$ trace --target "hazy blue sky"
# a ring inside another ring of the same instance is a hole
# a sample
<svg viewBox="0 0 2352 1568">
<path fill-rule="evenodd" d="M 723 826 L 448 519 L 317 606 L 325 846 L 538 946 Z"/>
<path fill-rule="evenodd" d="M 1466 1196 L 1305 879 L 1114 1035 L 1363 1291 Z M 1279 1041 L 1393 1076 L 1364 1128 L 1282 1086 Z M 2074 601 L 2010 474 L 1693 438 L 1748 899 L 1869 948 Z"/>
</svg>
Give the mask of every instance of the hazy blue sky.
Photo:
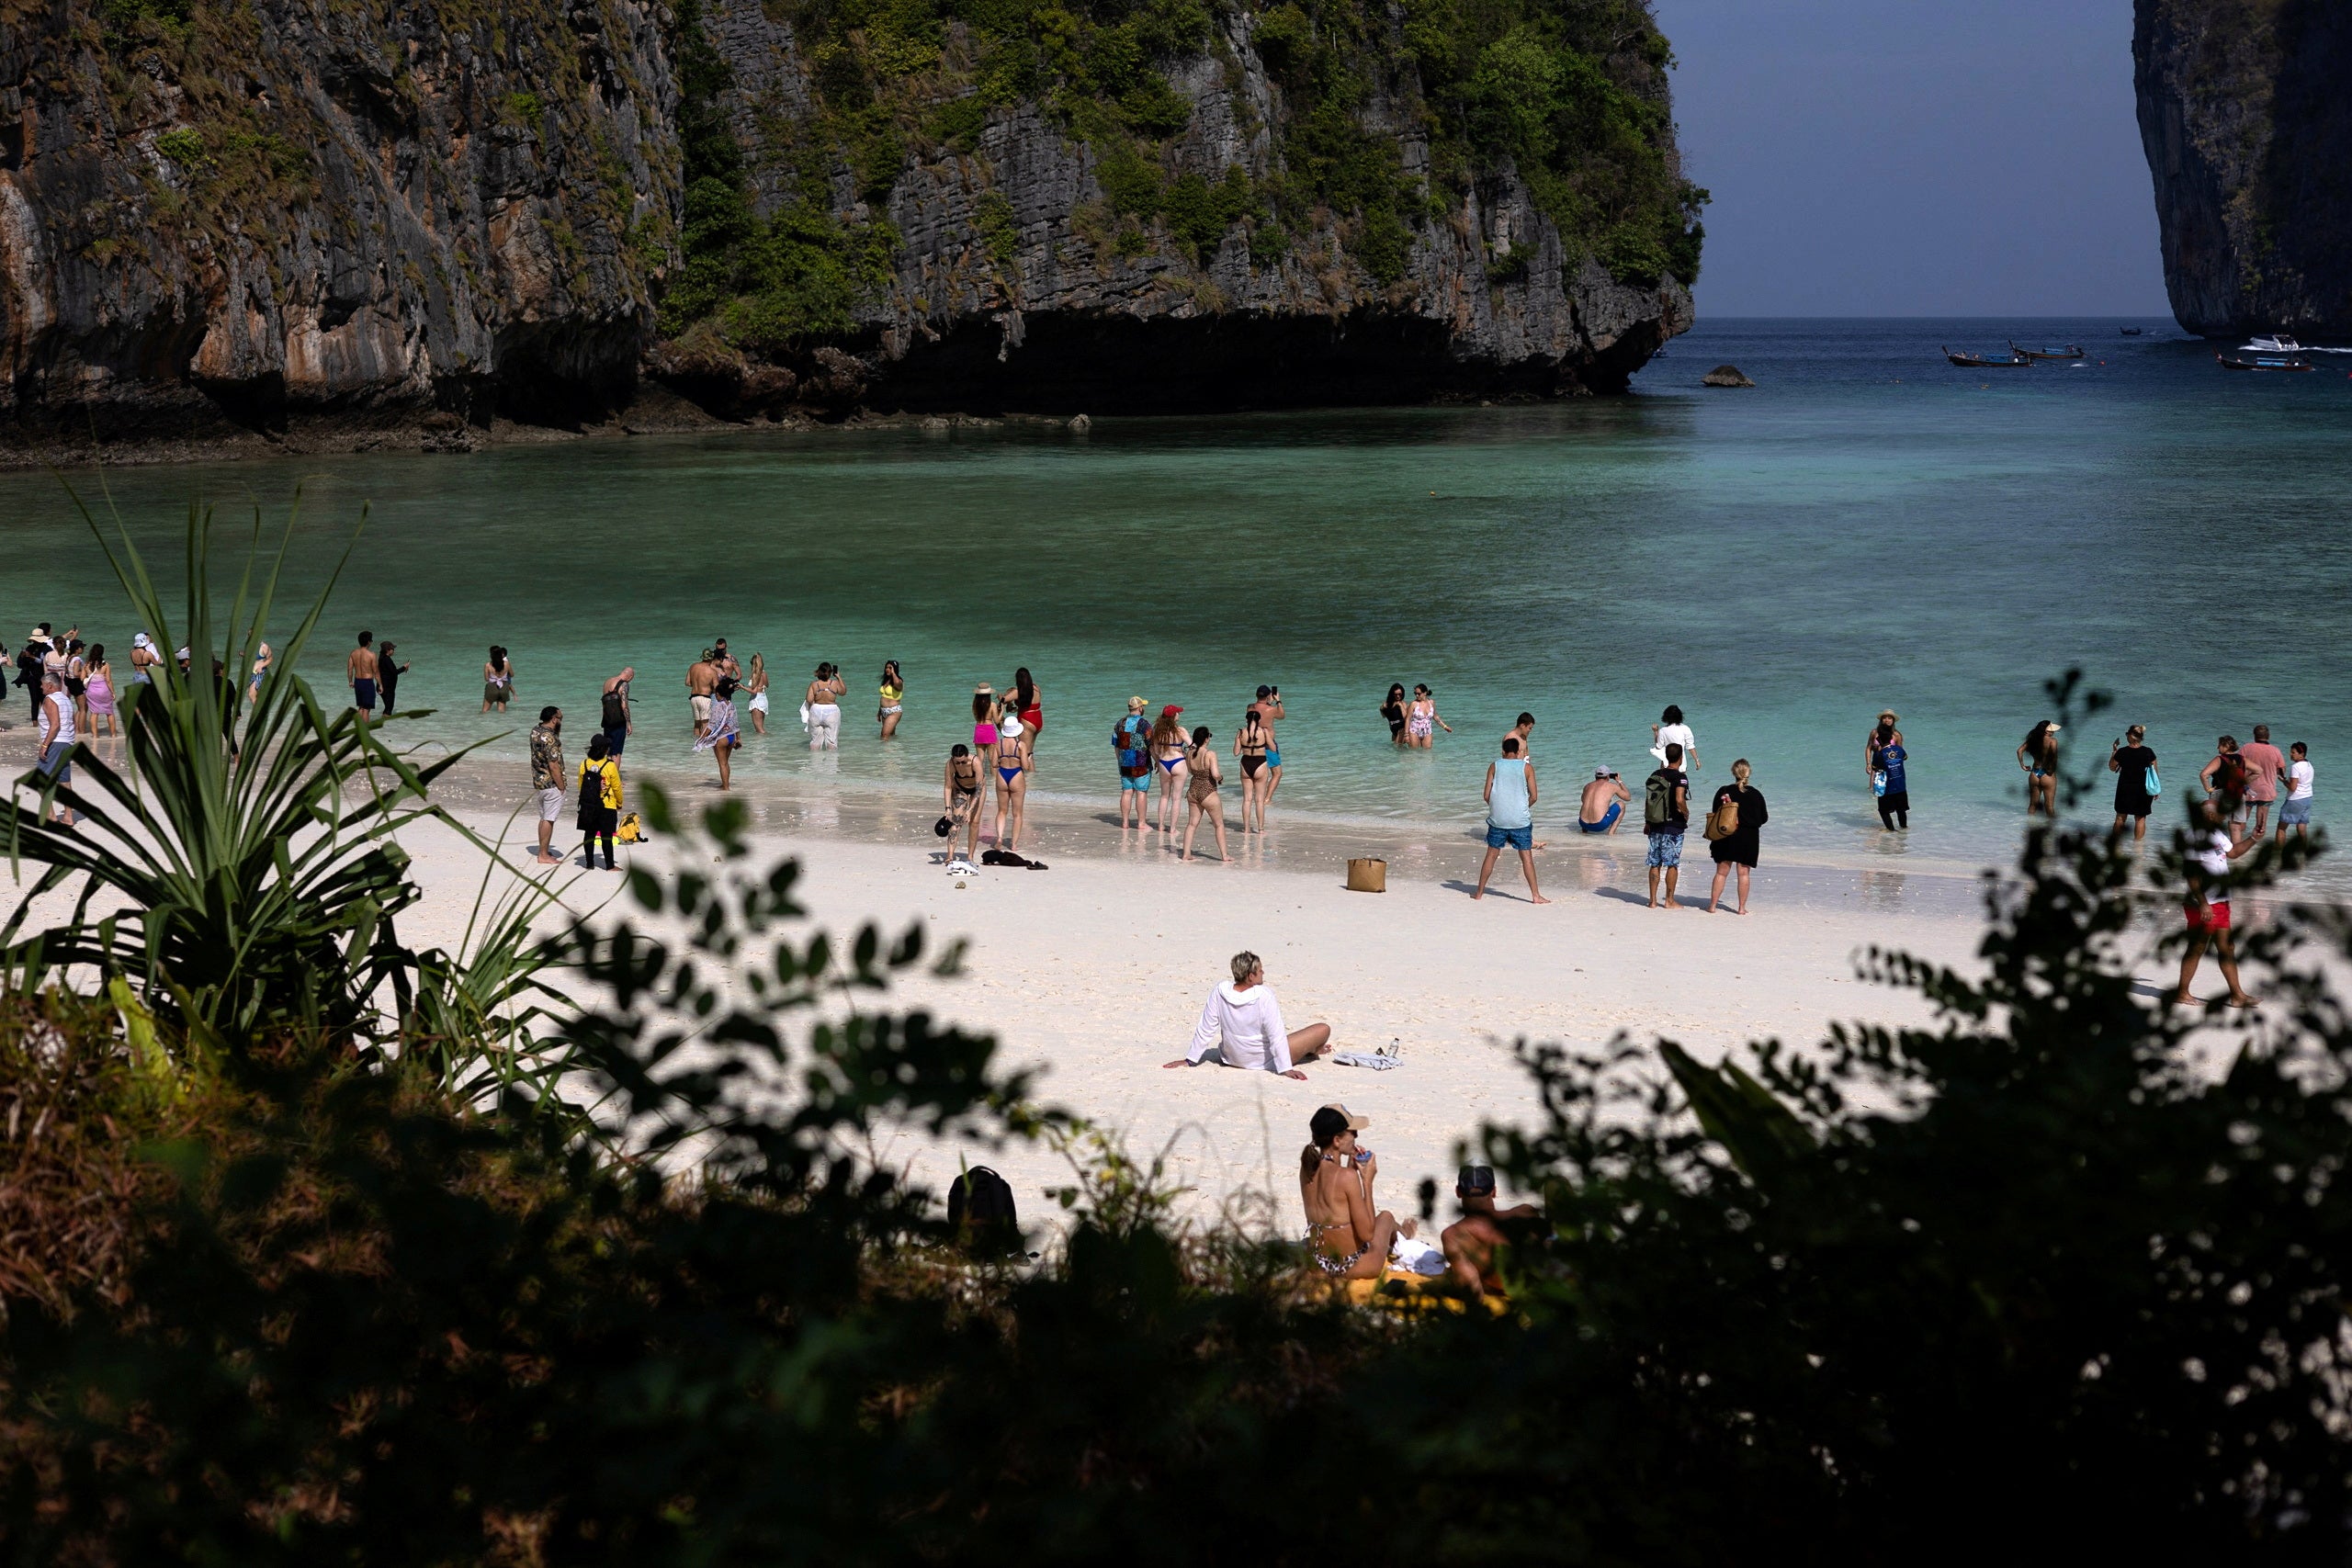
<svg viewBox="0 0 2352 1568">
<path fill-rule="evenodd" d="M 2167 314 L 2148 169 L 2140 147 L 2132 88 L 2132 0 L 1655 0 L 1655 11 L 1676 52 L 1675 106 L 1689 176 L 1713 191 L 1698 306 L 1710 315 Z"/>
</svg>

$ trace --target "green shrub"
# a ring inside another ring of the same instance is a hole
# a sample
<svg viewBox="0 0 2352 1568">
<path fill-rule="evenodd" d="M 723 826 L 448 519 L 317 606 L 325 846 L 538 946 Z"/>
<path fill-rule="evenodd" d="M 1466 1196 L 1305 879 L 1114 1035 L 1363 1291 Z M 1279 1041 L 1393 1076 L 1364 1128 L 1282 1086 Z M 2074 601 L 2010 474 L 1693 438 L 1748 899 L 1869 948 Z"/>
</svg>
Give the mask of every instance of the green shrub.
<svg viewBox="0 0 2352 1568">
<path fill-rule="evenodd" d="M 1017 254 L 1018 229 L 1012 203 L 1001 193 L 991 190 L 982 194 L 976 205 L 975 213 L 976 226 L 990 255 L 1001 265 L 1010 265 Z"/>
<path fill-rule="evenodd" d="M 208 163 L 205 141 L 201 133 L 192 128 L 182 127 L 159 134 L 155 141 L 156 150 L 170 161 L 185 169 L 195 169 Z"/>
<path fill-rule="evenodd" d="M 509 95 L 505 102 L 507 113 L 513 119 L 537 132 L 541 130 L 544 114 L 543 105 L 538 94 L 527 91 L 518 91 Z"/>
</svg>

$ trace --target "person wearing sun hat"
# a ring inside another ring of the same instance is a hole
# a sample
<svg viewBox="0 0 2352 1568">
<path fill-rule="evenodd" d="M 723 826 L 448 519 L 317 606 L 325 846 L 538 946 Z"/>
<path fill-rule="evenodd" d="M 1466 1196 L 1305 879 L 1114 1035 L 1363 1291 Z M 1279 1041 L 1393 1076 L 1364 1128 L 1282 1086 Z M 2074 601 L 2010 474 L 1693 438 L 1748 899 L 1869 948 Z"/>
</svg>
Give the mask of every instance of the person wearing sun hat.
<svg viewBox="0 0 2352 1568">
<path fill-rule="evenodd" d="M 1153 769 L 1150 755 L 1150 723 L 1144 716 L 1148 705 L 1146 698 L 1138 694 L 1128 699 L 1126 715 L 1114 724 L 1113 740 L 1120 778 L 1120 826 L 1123 831 L 1130 825 L 1129 817 L 1133 815 L 1133 826 L 1139 829 L 1148 826 L 1149 791 Z"/>
<path fill-rule="evenodd" d="M 1314 1023 L 1294 1032 L 1286 1030 L 1275 995 L 1265 982 L 1261 960 L 1252 952 L 1237 953 L 1230 964 L 1232 979 L 1215 987 L 1204 1004 L 1187 1055 L 1162 1065 L 1170 1069 L 1198 1065 L 1214 1054 L 1222 1066 L 1271 1071 L 1302 1081 L 1306 1077 L 1293 1063 L 1311 1059 L 1329 1051 L 1332 1031 L 1327 1023 Z"/>
<path fill-rule="evenodd" d="M 1883 826 L 1887 831 L 1908 828 L 1907 753 L 1899 726 L 1899 716 L 1891 708 L 1882 710 L 1873 728 L 1866 734 L 1865 750 L 1866 782 L 1871 788 Z"/>
</svg>

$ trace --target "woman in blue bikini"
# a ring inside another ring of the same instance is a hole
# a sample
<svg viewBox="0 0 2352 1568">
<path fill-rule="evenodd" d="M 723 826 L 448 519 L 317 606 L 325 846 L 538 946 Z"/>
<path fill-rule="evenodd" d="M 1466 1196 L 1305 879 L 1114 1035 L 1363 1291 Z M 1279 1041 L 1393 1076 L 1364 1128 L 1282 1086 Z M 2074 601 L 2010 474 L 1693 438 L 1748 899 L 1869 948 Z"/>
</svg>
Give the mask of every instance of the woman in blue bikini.
<svg viewBox="0 0 2352 1568">
<path fill-rule="evenodd" d="M 1180 808 L 1176 803 L 1185 791 L 1191 742 L 1177 716 L 1184 710 L 1178 705 L 1164 705 L 1151 733 L 1150 748 L 1161 785 L 1159 828 L 1165 834 L 1172 836 L 1177 829 Z"/>
<path fill-rule="evenodd" d="M 1018 694 L 1008 694 L 1001 704 L 995 728 L 997 739 L 991 763 L 997 775 L 997 849 L 1007 852 L 1016 851 L 1023 821 L 1028 762 Z"/>
<path fill-rule="evenodd" d="M 2022 770 L 2028 773 L 2029 790 L 2028 817 L 2038 809 L 2054 820 L 2059 756 L 2058 735 L 2062 726 L 2044 720 L 2035 725 L 2015 753 Z"/>
</svg>

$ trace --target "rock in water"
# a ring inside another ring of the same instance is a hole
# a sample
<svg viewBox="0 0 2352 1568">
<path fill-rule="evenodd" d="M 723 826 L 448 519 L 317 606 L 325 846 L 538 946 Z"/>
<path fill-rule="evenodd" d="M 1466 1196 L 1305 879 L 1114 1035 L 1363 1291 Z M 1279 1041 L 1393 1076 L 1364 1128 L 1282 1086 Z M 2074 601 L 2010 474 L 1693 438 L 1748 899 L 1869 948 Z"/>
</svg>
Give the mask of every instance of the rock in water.
<svg viewBox="0 0 2352 1568">
<path fill-rule="evenodd" d="M 2310 337 L 2352 335 L 2352 204 L 2343 197 L 2343 172 L 2352 162 L 2352 11 L 2339 4 L 2277 4 L 2275 0 L 2140 0 L 2135 8 L 2134 52 L 2138 118 L 2154 183 L 2166 284 L 2175 316 L 2190 332 L 2211 334 L 2286 331 Z"/>
<path fill-rule="evenodd" d="M 1068 428 L 1070 433 L 1080 434 L 1090 433 L 1091 425 L 1091 418 L 1083 412 L 1073 417 L 1069 423 Z"/>
<path fill-rule="evenodd" d="M 1702 385 L 1717 388 L 1753 388 L 1757 384 L 1733 365 L 1724 364 L 1713 368 L 1702 378 Z"/>
</svg>

